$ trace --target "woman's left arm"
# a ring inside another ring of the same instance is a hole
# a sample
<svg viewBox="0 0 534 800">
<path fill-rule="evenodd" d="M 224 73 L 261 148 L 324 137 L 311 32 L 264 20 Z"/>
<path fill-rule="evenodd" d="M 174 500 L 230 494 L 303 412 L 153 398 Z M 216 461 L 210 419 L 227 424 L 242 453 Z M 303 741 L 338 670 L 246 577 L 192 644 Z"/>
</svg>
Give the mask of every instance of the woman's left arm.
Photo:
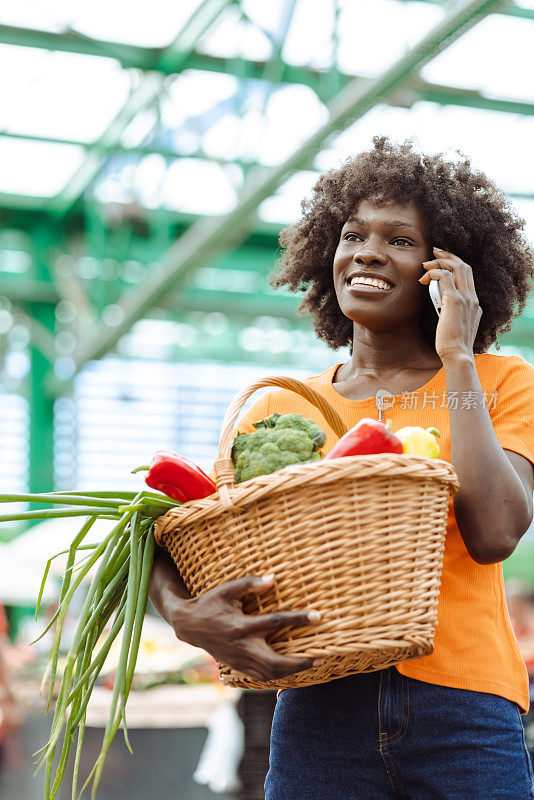
<svg viewBox="0 0 534 800">
<path fill-rule="evenodd" d="M 521 455 L 504 450 L 497 439 L 486 404 L 473 359 L 458 358 L 445 360 L 444 365 L 448 392 L 474 392 L 468 396 L 480 399 L 470 407 L 450 409 L 451 459 L 459 478 L 460 488 L 453 500 L 456 520 L 467 550 L 475 561 L 485 564 L 503 561 L 512 553 L 532 521 L 533 468 L 529 461 Z"/>
<path fill-rule="evenodd" d="M 427 285 L 431 279 L 440 280 L 443 291 L 442 309 L 436 332 L 436 350 L 444 365 L 447 392 L 469 392 L 474 401 L 464 407 L 450 408 L 451 459 L 458 476 L 460 488 L 453 500 L 457 524 L 469 554 L 479 564 L 490 564 L 505 560 L 513 551 L 532 521 L 534 476 L 532 464 L 522 456 L 502 448 L 495 433 L 478 376 L 473 355 L 473 345 L 482 313 L 475 290 L 471 267 L 452 254 L 435 248 L 436 259 L 423 264 L 427 272 L 419 281 Z"/>
</svg>

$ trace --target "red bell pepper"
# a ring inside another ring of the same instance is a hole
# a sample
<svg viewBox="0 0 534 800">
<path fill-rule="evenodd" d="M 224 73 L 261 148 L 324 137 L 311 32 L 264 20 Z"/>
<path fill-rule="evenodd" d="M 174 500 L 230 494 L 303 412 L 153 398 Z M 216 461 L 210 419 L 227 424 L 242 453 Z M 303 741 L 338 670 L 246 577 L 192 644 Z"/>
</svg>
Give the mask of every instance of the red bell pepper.
<svg viewBox="0 0 534 800">
<path fill-rule="evenodd" d="M 216 492 L 216 486 L 212 479 L 201 470 L 196 464 L 185 457 L 170 451 L 156 451 L 147 475 L 145 481 L 149 487 L 160 491 L 169 497 L 183 503 L 192 500 L 204 498 Z M 138 471 L 147 467 L 140 467 L 133 471 Z"/>
<path fill-rule="evenodd" d="M 402 454 L 404 449 L 401 440 L 391 432 L 390 427 L 382 422 L 371 418 L 362 418 L 355 426 L 342 436 L 325 458 L 329 459 L 347 456 L 372 454 L 388 452 Z"/>
</svg>

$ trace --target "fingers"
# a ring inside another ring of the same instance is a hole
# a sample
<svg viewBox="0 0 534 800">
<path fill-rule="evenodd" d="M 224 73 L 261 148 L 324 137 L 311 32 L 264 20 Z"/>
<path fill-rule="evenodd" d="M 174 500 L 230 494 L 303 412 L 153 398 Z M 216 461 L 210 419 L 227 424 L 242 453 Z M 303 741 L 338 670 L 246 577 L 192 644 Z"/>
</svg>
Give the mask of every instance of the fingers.
<svg viewBox="0 0 534 800">
<path fill-rule="evenodd" d="M 263 658 L 263 662 L 268 670 L 268 673 L 274 677 L 282 677 L 288 674 L 305 670 L 311 668 L 323 660 L 310 657 L 305 657 L 285 656 L 278 654 L 265 642 L 258 643 L 258 652 Z"/>
<path fill-rule="evenodd" d="M 475 286 L 472 268 L 456 255 L 452 253 L 436 247 L 433 250 L 435 257 L 434 261 L 424 262 L 425 269 L 434 266 L 438 266 L 444 269 L 451 271 L 455 279 L 455 285 L 458 290 L 465 290 L 476 295 L 476 291 Z"/>
<path fill-rule="evenodd" d="M 442 273 L 447 272 L 453 277 L 452 284 L 458 291 L 464 293 L 468 291 L 468 283 L 466 271 L 466 265 L 461 262 L 453 262 L 452 260 L 444 258 L 438 258 L 423 263 L 423 266 L 426 271 L 441 269 Z"/>
<path fill-rule="evenodd" d="M 465 272 L 467 285 L 473 287 L 473 289 L 467 288 L 462 291 L 459 287 L 463 279 L 458 277 L 459 272 L 441 267 L 435 267 L 431 265 L 442 264 L 442 260 L 439 259 L 431 262 L 424 262 L 426 273 L 419 280 L 420 283 L 428 285 L 432 279 L 438 280 L 442 283 L 442 288 L 454 292 L 454 290 L 458 291 L 463 297 L 467 299 L 476 306 L 478 306 L 478 297 L 474 288 L 471 268 L 464 264 L 466 268 Z"/>
<path fill-rule="evenodd" d="M 247 617 L 246 628 L 252 633 L 266 633 L 270 631 L 286 627 L 303 626 L 315 624 L 321 619 L 321 612 L 314 610 L 308 611 L 283 611 L 272 613 Z"/>
<path fill-rule="evenodd" d="M 250 646 L 246 665 L 237 669 L 261 681 L 274 680 L 295 672 L 299 672 L 316 666 L 323 660 L 310 657 L 298 657 L 284 656 L 277 653 L 264 641 L 260 639 Z"/>
<path fill-rule="evenodd" d="M 467 291 L 476 294 L 472 267 L 453 254 L 438 248 L 433 248 L 439 258 L 444 258 L 453 264 L 453 271 L 454 269 L 454 264 L 457 264 L 459 268 L 462 268 L 465 273 Z"/>
<path fill-rule="evenodd" d="M 265 592 L 272 587 L 274 580 L 274 574 L 260 576 L 248 575 L 238 579 L 226 582 L 212 591 L 218 592 L 225 598 L 231 600 L 239 600 L 250 594 L 260 593 Z"/>
<path fill-rule="evenodd" d="M 457 290 L 457 288 L 452 273 L 446 269 L 426 267 L 427 271 L 419 280 L 420 283 L 427 285 L 434 279 L 440 281 L 443 289 L 449 291 L 449 292 Z M 425 262 L 428 264 L 433 264 L 436 262 Z"/>
</svg>

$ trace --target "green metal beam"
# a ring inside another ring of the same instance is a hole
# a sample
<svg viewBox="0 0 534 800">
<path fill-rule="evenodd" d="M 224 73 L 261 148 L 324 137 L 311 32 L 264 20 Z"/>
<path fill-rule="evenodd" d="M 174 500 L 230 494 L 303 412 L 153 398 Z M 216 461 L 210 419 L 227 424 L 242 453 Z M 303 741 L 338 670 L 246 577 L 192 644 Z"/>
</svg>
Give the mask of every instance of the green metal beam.
<svg viewBox="0 0 534 800">
<path fill-rule="evenodd" d="M 454 8 L 416 45 L 380 76 L 364 87 L 358 79 L 339 92 L 330 105 L 328 121 L 322 126 L 283 163 L 271 169 L 258 170 L 256 181 L 250 179 L 242 196 L 232 211 L 222 217 L 200 221 L 189 229 L 169 250 L 160 261 L 161 273 L 145 284 L 126 293 L 120 304 L 124 315 L 121 323 L 113 327 L 103 326 L 76 350 L 73 357 L 76 373 L 88 361 L 99 358 L 108 352 L 132 325 L 144 315 L 193 270 L 206 263 L 224 248 L 235 247 L 249 232 L 256 210 L 263 200 L 272 195 L 288 176 L 308 164 L 328 138 L 360 117 L 409 78 L 413 71 L 421 67 L 474 25 L 502 4 L 499 0 L 470 0 Z M 62 384 L 51 374 L 46 381 L 46 389 L 53 393 L 61 390 Z"/>
<path fill-rule="evenodd" d="M 402 94 L 390 96 L 386 101 L 391 105 L 411 105 L 418 100 L 428 100 L 439 104 L 467 106 L 510 113 L 532 115 L 534 111 L 534 103 L 511 100 L 507 98 L 488 98 L 483 93 L 473 90 L 426 82 L 418 76 L 413 76 L 406 81 Z M 329 99 L 324 96 L 324 71 L 303 67 L 290 65 L 282 62 L 283 69 L 279 83 L 298 84 L 308 86 L 325 102 Z M 188 61 L 189 68 L 201 71 L 210 71 L 222 73 L 228 72 L 228 60 L 217 57 L 194 52 Z M 242 66 L 242 74 L 245 78 L 253 80 L 265 80 L 265 61 L 245 61 Z M 374 80 L 366 77 L 340 72 L 339 80 L 342 87 L 354 80 L 359 80 L 363 86 L 371 84 Z M 407 90 L 412 91 L 411 96 Z"/>
<path fill-rule="evenodd" d="M 404 93 L 388 98 L 388 104 L 402 106 L 411 105 L 418 100 L 425 100 L 442 105 L 457 105 L 525 115 L 534 115 L 534 103 L 513 100 L 506 98 L 490 98 L 477 91 L 444 85 L 428 83 L 416 77 L 408 81 Z M 324 71 L 312 69 L 308 67 L 293 66 L 281 61 L 278 84 L 296 84 L 308 86 L 324 101 L 328 99 L 324 94 Z M 224 73 L 230 72 L 228 59 L 192 52 L 187 59 L 187 67 L 191 69 Z M 110 150 L 100 139 L 90 144 L 66 138 L 39 136 L 2 131 L 1 135 L 8 137 L 67 144 L 79 144 L 107 155 Z M 240 73 L 244 79 L 257 80 L 268 80 L 268 72 L 266 68 L 275 61 L 247 61 L 240 63 Z M 175 151 L 159 146 L 145 145 L 133 148 L 126 148 L 118 142 L 112 149 L 119 152 L 159 153 L 171 157 L 180 155 Z M 372 79 L 340 72 L 338 77 L 342 87 L 358 77 L 362 85 L 371 83 Z M 431 0 L 419 0 L 425 2 Z"/>
<path fill-rule="evenodd" d="M 161 53 L 161 49 L 138 47 L 117 42 L 109 42 L 98 40 L 88 37 L 73 30 L 69 30 L 59 33 L 42 30 L 19 27 L 2 24 L 0 28 L 0 42 L 3 44 L 49 50 L 112 58 L 120 62 L 122 66 L 128 68 L 151 69 L 158 60 Z"/>
<path fill-rule="evenodd" d="M 25 275 L 19 278 L 6 277 L 3 273 L 0 285 L 0 297 L 6 297 L 14 303 L 41 303 L 54 305 L 61 300 L 59 293 L 53 283 L 49 281 L 28 279 Z"/>
<path fill-rule="evenodd" d="M 449 86 L 429 83 L 415 78 L 384 101 L 393 106 L 410 107 L 418 101 L 425 101 L 443 105 L 450 105 L 475 108 L 503 113 L 528 116 L 534 115 L 534 103 L 486 96 L 478 91 L 461 89 Z M 177 150 L 156 144 L 146 144 L 133 147 L 127 147 L 118 142 L 111 148 L 100 140 L 88 144 L 69 138 L 36 135 L 6 131 L 0 131 L 0 137 L 31 142 L 35 141 L 69 145 L 82 145 L 88 150 L 104 155 L 113 153 L 146 155 L 159 154 L 167 158 L 178 158 L 184 155 Z M 233 163 L 248 168 L 255 162 L 239 159 L 212 158 L 199 149 L 195 153 L 188 152 L 187 157 L 207 159 L 222 164 Z M 310 85 L 311 70 L 303 68 L 294 76 L 296 83 Z M 6 204 L 18 201 L 19 195 L 0 195 L 0 206 L 2 197 L 6 197 Z M 340 74 L 345 86 L 352 79 L 347 75 Z M 48 200 L 34 197 L 33 202 L 48 204 Z M 360 82 L 369 84 L 372 80 L 362 77 Z M 316 77 L 318 82 L 321 74 L 317 72 Z"/>
<path fill-rule="evenodd" d="M 0 193 L 0 207 L 52 212 L 59 210 L 63 214 L 94 176 L 107 156 L 112 153 L 146 155 L 156 153 L 170 159 L 182 156 L 176 149 L 167 148 L 157 144 L 149 144 L 130 148 L 120 144 L 120 136 L 127 122 L 143 107 L 156 97 L 160 89 L 160 80 L 157 76 L 153 86 L 148 80 L 132 93 L 129 104 L 119 114 L 103 136 L 96 142 L 88 144 L 67 138 L 34 135 L 1 131 L 0 137 L 32 142 L 36 141 L 70 145 L 83 145 L 89 154 L 67 187 L 55 198 L 48 198 Z M 475 108 L 519 115 L 534 115 L 534 103 L 487 97 L 480 92 L 433 84 L 415 78 L 383 101 L 392 106 L 411 107 L 415 102 L 422 100 L 439 104 Z M 321 73 L 305 68 L 296 68 L 291 78 L 296 82 L 311 86 L 319 93 Z M 232 163 L 241 166 L 245 172 L 255 165 L 255 161 L 239 159 L 209 158 L 201 149 L 194 153 L 187 153 L 188 157 L 206 158 L 220 164 Z M 202 58 L 200 63 L 204 69 L 224 70 L 226 61 Z M 255 71 L 260 66 L 266 66 L 258 63 L 246 63 L 246 68 Z M 349 75 L 340 74 L 340 80 L 344 86 L 350 81 Z M 366 78 L 358 78 L 364 86 L 373 82 Z"/>
<path fill-rule="evenodd" d="M 35 135 L 0 131 L 0 140 L 4 138 L 30 142 L 41 142 L 70 145 L 74 144 L 84 146 L 89 153 L 96 153 L 103 157 L 116 154 L 127 155 L 135 154 L 141 156 L 155 154 L 161 155 L 168 159 L 177 159 L 185 155 L 173 149 L 158 145 L 141 145 L 133 147 L 126 147 L 119 142 L 112 147 L 103 145 L 101 141 L 86 145 L 81 142 L 67 138 Z M 246 170 L 258 162 L 250 160 L 214 157 L 209 156 L 202 149 L 187 153 L 187 158 L 198 158 L 223 165 L 230 164 L 236 164 Z M 25 207 L 24 199 L 27 195 L 12 195 L 0 193 L 0 206 L 11 207 Z M 54 201 L 54 198 L 29 198 L 32 203 L 31 208 L 50 208 Z"/>
<path fill-rule="evenodd" d="M 119 42 L 109 42 L 91 38 L 72 30 L 66 30 L 60 33 L 5 25 L 0 25 L 0 43 L 36 48 L 112 58 L 120 62 L 123 67 L 162 71 L 166 74 L 173 71 L 172 58 L 168 63 L 160 59 L 166 48 L 153 48 L 130 45 Z M 514 4 L 508 4 L 505 9 L 497 9 L 494 13 L 530 20 L 534 20 L 534 9 L 524 8 Z M 419 2 L 430 3 L 434 5 L 444 5 L 438 0 L 419 0 Z"/>
<path fill-rule="evenodd" d="M 50 304 L 55 305 L 61 298 L 56 288 L 50 281 L 44 280 L 33 280 L 23 276 L 16 278 L 8 277 L 3 273 L 0 285 L 0 296 L 6 297 L 11 301 L 17 303 L 27 303 Z"/>
<path fill-rule="evenodd" d="M 269 316 L 281 319 L 291 320 L 294 325 L 299 325 L 301 318 L 297 316 L 297 308 L 301 298 L 284 296 L 272 296 L 265 294 L 245 294 L 238 292 L 215 292 L 207 290 L 189 289 L 182 292 L 171 292 L 161 301 L 160 305 L 176 314 L 182 314 L 192 311 L 197 311 L 205 313 L 219 312 L 227 315 L 233 319 L 246 320 L 251 320 L 259 316 Z M 302 325 L 309 328 L 309 320 Z"/>
<path fill-rule="evenodd" d="M 217 311 L 233 317 L 250 320 L 258 316 L 272 316 L 277 318 L 295 320 L 299 298 L 293 296 L 269 295 L 265 293 L 219 292 L 195 288 L 179 292 L 169 292 L 159 305 L 177 315 L 192 311 L 206 313 Z M 5 297 L 15 303 L 39 305 L 55 305 L 61 298 L 54 286 L 46 281 L 21 281 L 9 279 L 1 282 L 0 296 Z M 47 355 L 51 355 L 50 340 L 47 336 L 43 346 Z M 41 329 L 37 324 L 35 328 L 36 337 Z M 30 324 L 29 318 L 26 323 Z"/>
<path fill-rule="evenodd" d="M 468 107 L 497 112 L 529 116 L 534 114 L 534 103 L 513 100 L 505 98 L 489 97 L 478 91 L 429 83 L 416 78 L 408 87 L 413 90 L 415 96 L 414 101 L 421 100 L 443 105 L 451 105 L 463 107 Z M 394 104 L 395 98 L 391 98 L 391 103 Z"/>
<path fill-rule="evenodd" d="M 53 281 L 62 299 L 68 301 L 73 304 L 76 309 L 77 317 L 80 333 L 84 333 L 98 323 L 98 315 L 94 306 L 87 295 L 82 282 L 76 274 L 60 274 L 56 269 L 53 273 Z"/>
<path fill-rule="evenodd" d="M 280 73 L 276 81 L 280 84 L 301 84 L 309 86 L 321 97 L 325 99 L 322 88 L 326 72 L 303 66 L 294 66 L 279 59 Z M 193 52 L 188 60 L 188 68 L 193 70 L 210 71 L 224 73 L 231 72 L 228 59 L 202 53 Z M 239 74 L 243 79 L 258 80 L 265 80 L 266 68 L 268 64 L 275 64 L 276 60 L 265 61 L 238 59 L 232 59 L 232 64 L 239 63 Z M 354 79 L 355 75 L 342 73 L 344 84 L 348 83 Z"/>
<path fill-rule="evenodd" d="M 534 198 L 534 192 L 509 192 L 507 193 L 511 198 L 516 199 L 522 199 L 533 200 Z"/>
<path fill-rule="evenodd" d="M 139 83 L 131 92 L 126 102 L 100 138 L 94 151 L 90 152 L 82 164 L 59 194 L 50 201 L 49 207 L 52 212 L 62 217 L 70 209 L 98 173 L 105 160 L 106 154 L 114 150 L 126 128 L 141 110 L 150 106 L 160 96 L 164 83 L 163 70 L 159 73 L 155 72 L 144 76 Z M 204 0 L 193 13 L 171 45 L 164 49 L 158 62 L 171 71 L 176 72 L 183 68 L 189 56 L 202 36 L 223 11 L 234 0 Z"/>
<path fill-rule="evenodd" d="M 31 232 L 36 222 L 53 224 L 43 208 L 36 208 L 30 205 L 25 205 L 21 208 L 16 206 L 3 205 L 0 194 L 0 224 L 4 227 L 14 228 Z M 192 225 L 205 218 L 203 215 L 170 211 L 166 209 L 143 209 L 143 220 L 149 228 L 156 224 L 158 216 L 163 216 L 175 226 L 175 237 L 181 235 Z M 268 242 L 274 259 L 274 254 L 278 247 L 278 237 L 284 224 L 273 223 L 257 218 L 250 233 L 250 239 Z M 84 219 L 80 213 L 69 215 L 69 229 L 79 233 L 84 231 Z M 534 199 L 534 193 L 509 191 L 508 196 L 513 199 Z M 25 298 L 30 299 L 34 284 L 28 283 L 27 292 L 22 289 L 16 290 L 23 293 Z M 6 277 L 2 275 L 1 282 L 2 288 L 5 286 Z M 55 300 L 45 300 L 43 302 L 55 302 Z M 34 287 L 40 292 L 45 289 Z M 136 260 L 144 261 L 139 256 Z M 37 295 L 36 300 L 42 299 Z M 97 208 L 100 204 L 94 203 Z M 58 295 L 54 292 L 54 298 Z"/>
<path fill-rule="evenodd" d="M 17 209 L 24 211 L 46 211 L 48 207 L 49 199 L 38 196 L 24 195 L 19 195 L 10 193 L 0 192 L 0 208 Z"/>
<path fill-rule="evenodd" d="M 30 448 L 29 471 L 29 491 L 35 493 L 53 491 L 53 417 L 54 409 L 53 398 L 42 391 L 42 383 L 50 368 L 49 359 L 32 343 L 31 350 L 30 413 Z M 54 325 L 54 307 L 31 304 L 31 313 L 41 324 L 48 328 Z"/>
<path fill-rule="evenodd" d="M 66 228 L 65 223 L 53 220 L 51 216 L 46 214 L 46 208 L 35 208 L 28 206 L 21 209 L 16 207 L 2 206 L 0 194 L 0 227 L 6 227 L 27 231 L 31 236 L 34 224 L 45 222 L 61 236 L 60 228 Z M 160 208 L 151 209 L 146 207 L 142 212 L 142 223 L 152 230 L 161 224 L 161 220 L 173 226 L 173 238 L 177 237 L 193 224 L 205 218 L 204 215 L 182 212 Z M 273 252 L 276 248 L 280 231 L 284 225 L 257 219 L 249 238 L 262 243 L 267 241 Z M 78 208 L 72 211 L 68 218 L 68 231 L 85 234 L 86 227 L 87 209 L 93 206 L 97 213 L 103 214 L 106 205 L 93 200 L 88 200 L 84 205 L 84 213 Z M 124 205 L 125 224 L 129 224 L 128 205 Z M 136 260 L 145 261 L 141 256 Z M 117 203 L 117 214 L 119 208 Z"/>
<path fill-rule="evenodd" d="M 57 354 L 55 347 L 55 339 L 53 329 L 54 319 L 54 315 L 50 313 L 50 309 L 45 309 L 41 305 L 37 311 L 35 300 L 30 305 L 33 314 L 23 315 L 20 317 L 20 321 L 24 323 L 29 331 L 31 347 L 43 356 L 49 366 L 53 364 Z M 43 324 L 39 319 L 44 317 L 47 321 L 47 324 Z"/>
<path fill-rule="evenodd" d="M 187 59 L 194 50 L 202 37 L 227 7 L 233 4 L 236 0 L 204 0 L 195 11 L 171 44 L 164 48 L 156 64 L 156 69 L 166 74 L 173 74 L 182 70 Z"/>
<path fill-rule="evenodd" d="M 524 19 L 530 20 L 530 21 L 534 20 L 534 9 L 527 8 L 512 4 L 503 13 L 508 16 Z"/>
<path fill-rule="evenodd" d="M 55 315 L 53 306 L 37 303 L 30 303 L 28 307 L 29 314 L 37 322 L 32 331 L 31 358 L 31 370 L 29 390 L 30 424 L 29 490 L 34 493 L 51 491 L 54 487 L 53 482 L 53 467 L 54 461 L 53 436 L 54 403 L 52 398 L 43 392 L 42 383 L 52 364 L 50 358 L 52 354 L 47 352 L 47 348 L 35 346 L 35 336 L 37 329 L 44 329 L 47 334 L 47 342 L 50 347 L 54 333 Z M 51 279 L 48 260 L 51 247 L 50 231 L 45 227 L 36 227 L 34 234 L 36 280 L 45 281 Z"/>
<path fill-rule="evenodd" d="M 534 20 L 534 9 L 526 8 L 519 5 L 510 3 L 504 9 L 498 10 L 494 13 L 531 20 Z M 428 4 L 437 5 L 442 7 L 446 4 L 441 0 L 415 0 L 415 2 L 422 2 Z"/>
</svg>

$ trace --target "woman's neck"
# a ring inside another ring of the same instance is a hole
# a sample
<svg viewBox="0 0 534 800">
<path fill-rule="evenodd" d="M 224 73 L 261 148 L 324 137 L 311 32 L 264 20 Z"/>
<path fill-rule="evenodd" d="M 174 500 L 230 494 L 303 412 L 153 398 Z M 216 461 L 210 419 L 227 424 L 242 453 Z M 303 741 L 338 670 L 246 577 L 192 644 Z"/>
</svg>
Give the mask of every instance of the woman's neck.
<svg viewBox="0 0 534 800">
<path fill-rule="evenodd" d="M 354 334 L 352 355 L 345 365 L 347 376 L 357 377 L 358 375 L 379 376 L 383 377 L 396 374 L 400 371 L 422 371 L 434 369 L 439 369 L 442 365 L 439 357 L 426 341 L 419 331 L 371 331 L 359 328 Z"/>
</svg>

